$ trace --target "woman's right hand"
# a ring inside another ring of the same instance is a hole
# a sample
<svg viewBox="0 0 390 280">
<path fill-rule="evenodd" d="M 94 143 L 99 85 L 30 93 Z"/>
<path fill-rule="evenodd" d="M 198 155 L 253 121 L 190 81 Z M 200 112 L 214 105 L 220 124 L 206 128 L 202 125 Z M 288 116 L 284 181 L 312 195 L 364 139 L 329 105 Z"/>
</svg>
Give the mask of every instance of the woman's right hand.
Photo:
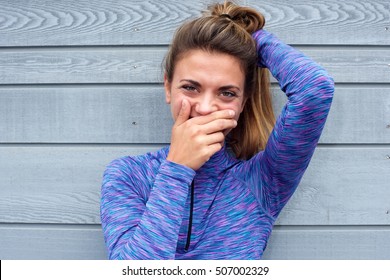
<svg viewBox="0 0 390 280">
<path fill-rule="evenodd" d="M 170 150 L 168 155 L 167 160 L 186 166 L 195 170 L 199 169 L 205 162 L 209 160 L 211 156 L 220 150 L 224 144 L 225 136 L 224 131 L 229 130 L 237 126 L 237 122 L 234 118 L 235 112 L 232 110 L 225 110 L 217 111 L 207 115 L 190 118 L 191 108 L 188 100 L 183 99 L 181 108 L 172 130 Z"/>
</svg>

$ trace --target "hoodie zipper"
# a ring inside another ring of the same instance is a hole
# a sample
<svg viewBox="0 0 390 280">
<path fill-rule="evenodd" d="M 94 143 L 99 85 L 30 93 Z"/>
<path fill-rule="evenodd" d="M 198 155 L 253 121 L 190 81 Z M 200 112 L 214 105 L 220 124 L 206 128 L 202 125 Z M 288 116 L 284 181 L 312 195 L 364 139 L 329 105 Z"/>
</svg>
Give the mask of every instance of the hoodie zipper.
<svg viewBox="0 0 390 280">
<path fill-rule="evenodd" d="M 188 251 L 190 245 L 192 228 L 193 215 L 194 199 L 194 182 L 193 180 L 191 184 L 190 201 L 190 209 L 189 222 L 187 234 L 187 239 L 185 247 L 185 250 Z"/>
</svg>

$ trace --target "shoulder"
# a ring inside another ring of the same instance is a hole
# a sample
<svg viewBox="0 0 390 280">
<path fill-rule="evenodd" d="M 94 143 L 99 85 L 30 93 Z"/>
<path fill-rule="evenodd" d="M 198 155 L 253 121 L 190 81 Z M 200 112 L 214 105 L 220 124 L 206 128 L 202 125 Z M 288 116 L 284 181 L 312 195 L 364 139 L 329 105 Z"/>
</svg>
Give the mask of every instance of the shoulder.
<svg viewBox="0 0 390 280">
<path fill-rule="evenodd" d="M 108 180 L 108 177 L 120 179 L 127 181 L 131 180 L 131 181 L 154 177 L 155 174 L 161 164 L 162 161 L 166 159 L 168 147 L 164 147 L 158 150 L 146 153 L 141 155 L 127 156 L 120 157 L 111 161 L 106 167 L 104 174 L 104 178 Z"/>
</svg>

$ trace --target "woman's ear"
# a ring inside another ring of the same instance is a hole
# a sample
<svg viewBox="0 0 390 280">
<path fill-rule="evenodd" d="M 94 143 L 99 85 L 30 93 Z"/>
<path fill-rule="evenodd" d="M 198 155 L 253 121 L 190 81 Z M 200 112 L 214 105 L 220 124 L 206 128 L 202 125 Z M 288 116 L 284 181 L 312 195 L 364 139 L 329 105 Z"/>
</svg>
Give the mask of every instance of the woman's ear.
<svg viewBox="0 0 390 280">
<path fill-rule="evenodd" d="M 164 74 L 164 81 L 165 95 L 166 103 L 169 104 L 171 103 L 171 86 L 170 82 L 169 82 L 166 74 Z"/>
</svg>

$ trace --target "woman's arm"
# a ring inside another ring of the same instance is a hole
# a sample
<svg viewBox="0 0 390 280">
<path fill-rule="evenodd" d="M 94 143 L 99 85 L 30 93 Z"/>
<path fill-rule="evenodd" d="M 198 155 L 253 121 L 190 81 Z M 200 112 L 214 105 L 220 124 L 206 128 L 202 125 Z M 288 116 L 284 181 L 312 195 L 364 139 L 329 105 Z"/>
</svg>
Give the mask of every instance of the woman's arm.
<svg viewBox="0 0 390 280">
<path fill-rule="evenodd" d="M 189 188 L 195 173 L 192 169 L 165 160 L 161 163 L 159 171 L 155 178 L 154 184 L 150 191 L 149 185 L 146 175 L 141 166 L 149 162 L 138 162 L 129 157 L 113 161 L 107 168 L 103 176 L 101 211 L 101 218 L 105 240 L 108 250 L 110 259 L 174 259 L 177 245 L 179 231 L 182 220 L 182 215 Z"/>
<path fill-rule="evenodd" d="M 334 89 L 334 82 L 324 69 L 300 52 L 282 42 L 272 34 L 264 30 L 259 30 L 252 35 L 257 43 L 259 58 L 259 66 L 268 68 L 279 83 L 282 90 L 286 93 L 288 100 L 276 122 L 265 149 L 247 162 L 246 167 L 251 170 L 252 177 L 250 185 L 259 200 L 272 216 L 276 217 L 292 195 L 299 183 L 310 161 L 324 126 L 332 101 Z"/>
</svg>

